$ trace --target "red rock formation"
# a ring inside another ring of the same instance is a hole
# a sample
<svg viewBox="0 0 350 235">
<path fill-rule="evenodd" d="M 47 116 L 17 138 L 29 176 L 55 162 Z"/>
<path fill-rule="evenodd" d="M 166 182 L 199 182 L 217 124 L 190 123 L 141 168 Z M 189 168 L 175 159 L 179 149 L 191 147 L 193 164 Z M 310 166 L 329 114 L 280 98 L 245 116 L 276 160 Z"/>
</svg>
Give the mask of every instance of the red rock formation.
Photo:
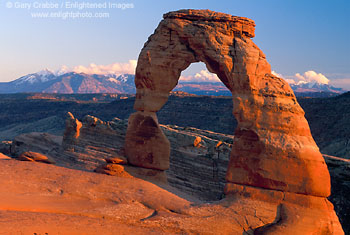
<svg viewBox="0 0 350 235">
<path fill-rule="evenodd" d="M 66 127 L 64 135 L 64 138 L 70 140 L 68 141 L 64 141 L 63 144 L 63 148 L 68 151 L 73 151 L 74 149 L 73 150 L 74 145 L 76 145 L 80 135 L 80 129 L 82 126 L 82 124 L 78 119 L 74 118 L 73 114 L 69 112 L 67 114 L 66 123 Z"/>
<path fill-rule="evenodd" d="M 238 123 L 226 177 L 227 183 L 225 194 L 237 194 L 240 186 L 271 190 L 275 192 L 291 193 L 291 198 L 298 198 L 300 194 L 319 197 L 323 203 L 321 207 L 328 208 L 326 199 L 330 194 L 330 177 L 327 167 L 311 134 L 308 124 L 291 88 L 284 80 L 271 74 L 271 68 L 263 53 L 250 38 L 254 37 L 254 22 L 250 19 L 204 10 L 181 10 L 165 14 L 163 19 L 145 44 L 138 58 L 135 81 L 137 92 L 134 108 L 138 111 L 130 117 L 125 143 L 125 152 L 130 163 L 142 167 L 163 170 L 168 167 L 169 149 L 167 141 L 159 128 L 156 113 L 166 102 L 170 91 L 177 85 L 180 74 L 192 63 L 201 61 L 205 63 L 208 70 L 216 74 L 232 93 L 234 108 L 233 113 Z M 325 232 L 332 218 L 325 222 L 320 222 L 320 231 Z M 327 209 L 322 212 L 326 214 L 334 209 Z M 286 222 L 289 226 L 295 222 Z"/>
<path fill-rule="evenodd" d="M 302 109 L 299 105 L 289 85 L 283 80 L 271 74 L 271 69 L 263 53 L 253 42 L 250 38 L 254 36 L 254 22 L 250 19 L 232 16 L 207 10 L 183 10 L 166 14 L 154 34 L 150 36 L 140 54 L 137 65 L 135 82 L 137 89 L 137 95 L 134 108 L 140 112 L 131 116 L 126 141 L 126 153 L 131 163 L 148 168 L 164 169 L 167 164 L 169 153 L 164 149 L 168 148 L 163 137 L 158 131 L 155 112 L 159 110 L 167 100 L 169 92 L 176 86 L 181 72 L 188 67 L 191 63 L 201 61 L 205 63 L 209 71 L 216 73 L 222 82 L 232 91 L 234 104 L 233 112 L 238 122 L 238 126 L 235 133 L 236 137 L 233 147 L 227 177 L 228 182 L 304 194 L 327 197 L 330 193 L 330 182 L 328 170 L 322 157 L 312 137 Z M 147 139 L 142 135 L 146 133 Z M 164 162 L 160 168 L 160 162 Z"/>
<path fill-rule="evenodd" d="M 89 169 L 96 168 L 96 165 L 100 165 L 106 162 L 103 160 L 107 158 L 112 159 L 124 154 L 122 150 L 124 144 L 126 124 L 122 123 L 120 119 L 116 118 L 109 122 L 105 122 L 95 117 L 88 115 L 85 116 L 81 122 L 70 113 L 67 114 L 65 133 L 62 140 L 62 146 L 63 152 L 58 153 L 70 156 L 74 159 L 81 159 L 77 162 L 81 162 L 83 167 L 89 166 Z"/>
<path fill-rule="evenodd" d="M 0 153 L 0 159 L 3 160 L 8 160 L 12 158 L 2 153 Z"/>
<path fill-rule="evenodd" d="M 40 153 L 28 151 L 29 152 L 24 152 L 18 156 L 17 160 L 26 161 L 37 162 L 41 162 L 49 164 L 55 164 L 55 161 L 50 157 L 44 155 Z"/>
<path fill-rule="evenodd" d="M 147 168 L 154 169 L 165 170 L 169 168 L 170 144 L 168 140 L 163 133 L 159 126 L 157 118 L 155 112 L 138 112 L 131 115 L 129 119 L 128 128 L 125 145 L 126 153 L 128 157 L 128 161 L 133 165 Z"/>
</svg>

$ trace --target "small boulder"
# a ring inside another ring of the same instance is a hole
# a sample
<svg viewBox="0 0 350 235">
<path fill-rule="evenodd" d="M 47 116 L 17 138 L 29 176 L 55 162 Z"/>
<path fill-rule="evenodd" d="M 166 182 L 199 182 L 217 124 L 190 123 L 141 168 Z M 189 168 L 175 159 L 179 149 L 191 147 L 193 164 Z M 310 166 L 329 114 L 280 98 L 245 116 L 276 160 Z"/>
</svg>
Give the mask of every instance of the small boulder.
<svg viewBox="0 0 350 235">
<path fill-rule="evenodd" d="M 116 156 L 108 158 L 107 158 L 104 160 L 108 163 L 116 164 L 127 165 L 128 163 L 128 162 L 126 158 L 122 156 Z"/>
<path fill-rule="evenodd" d="M 24 152 L 20 154 L 20 156 L 16 159 L 23 161 L 41 162 L 49 164 L 55 164 L 55 161 L 49 157 L 40 153 L 34 152 L 33 152 L 27 151 L 29 152 Z"/>
<path fill-rule="evenodd" d="M 94 171 L 98 173 L 107 174 L 107 175 L 123 177 L 128 178 L 133 178 L 127 171 L 126 173 L 124 166 L 118 164 L 106 163 L 96 168 Z"/>
<path fill-rule="evenodd" d="M 223 142 L 221 141 L 219 141 L 216 146 L 215 148 L 218 149 L 221 145 L 222 147 Z"/>
<path fill-rule="evenodd" d="M 196 147 L 200 147 L 201 145 L 200 144 L 202 141 L 201 137 L 196 137 L 193 144 L 195 148 Z"/>
</svg>

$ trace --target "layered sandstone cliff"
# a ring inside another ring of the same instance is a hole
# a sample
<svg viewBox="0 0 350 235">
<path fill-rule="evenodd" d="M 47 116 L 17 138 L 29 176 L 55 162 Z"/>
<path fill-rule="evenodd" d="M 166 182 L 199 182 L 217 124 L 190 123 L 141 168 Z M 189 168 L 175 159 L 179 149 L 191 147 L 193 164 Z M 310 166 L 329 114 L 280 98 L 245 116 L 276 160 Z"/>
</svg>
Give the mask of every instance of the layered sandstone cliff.
<svg viewBox="0 0 350 235">
<path fill-rule="evenodd" d="M 217 200 L 223 197 L 225 178 L 233 136 L 192 128 L 187 128 L 170 125 L 171 126 L 159 125 L 170 143 L 170 168 L 166 171 L 167 175 L 167 179 L 170 185 L 203 200 Z M 65 134 L 63 137 L 61 153 L 47 152 L 47 154 L 59 155 L 63 155 L 67 158 L 75 159 L 76 165 L 80 164 L 83 169 L 94 169 L 104 164 L 106 159 L 125 155 L 124 147 L 124 140 L 127 127 L 127 121 L 116 118 L 109 122 L 105 122 L 93 116 L 86 116 L 81 123 L 72 114 L 68 114 L 67 117 Z M 77 121 L 80 128 L 76 131 Z M 20 151 L 28 151 L 28 148 L 22 149 Z M 78 130 L 79 135 L 76 134 Z"/>
</svg>

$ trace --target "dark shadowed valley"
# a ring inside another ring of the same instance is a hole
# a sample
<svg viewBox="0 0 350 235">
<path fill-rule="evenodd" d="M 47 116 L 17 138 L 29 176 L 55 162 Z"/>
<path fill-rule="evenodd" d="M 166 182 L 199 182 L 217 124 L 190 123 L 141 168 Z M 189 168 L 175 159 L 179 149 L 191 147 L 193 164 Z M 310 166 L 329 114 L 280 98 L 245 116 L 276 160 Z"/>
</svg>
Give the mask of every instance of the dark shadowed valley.
<svg viewBox="0 0 350 235">
<path fill-rule="evenodd" d="M 0 115 L 0 140 L 10 140 L 19 134 L 33 132 L 46 132 L 62 136 L 64 129 L 66 113 L 71 112 L 80 120 L 87 115 L 95 116 L 105 121 L 111 120 L 115 117 L 126 120 L 133 111 L 134 97 L 130 95 L 86 94 L 14 94 L 8 95 L 2 94 L 0 102 L 0 107 L 2 111 Z M 159 123 L 202 129 L 232 135 L 237 124 L 232 112 L 232 97 L 198 96 L 180 92 L 173 92 L 166 104 L 158 113 Z M 326 98 L 307 98 L 299 97 L 298 101 L 303 108 L 314 138 L 322 153 L 350 159 L 350 92 L 336 97 Z"/>
</svg>

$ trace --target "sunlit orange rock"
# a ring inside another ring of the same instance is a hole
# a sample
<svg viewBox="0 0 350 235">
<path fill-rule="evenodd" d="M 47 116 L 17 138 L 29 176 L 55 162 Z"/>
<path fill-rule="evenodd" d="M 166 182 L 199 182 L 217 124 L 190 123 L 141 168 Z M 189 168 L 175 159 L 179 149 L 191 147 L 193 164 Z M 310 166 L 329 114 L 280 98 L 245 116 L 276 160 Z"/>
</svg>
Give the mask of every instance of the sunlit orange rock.
<svg viewBox="0 0 350 235">
<path fill-rule="evenodd" d="M 303 111 L 288 83 L 282 79 L 273 75 L 264 54 L 253 42 L 255 22 L 249 19 L 206 10 L 181 10 L 165 14 L 163 19 L 145 44 L 139 56 L 136 71 L 135 83 L 137 91 L 134 107 L 138 112 L 131 115 L 125 141 L 125 152 L 130 164 L 147 168 L 162 170 L 167 169 L 169 158 L 169 145 L 159 127 L 156 114 L 167 101 L 169 93 L 177 85 L 181 72 L 194 62 L 204 62 L 209 71 L 216 74 L 232 93 L 233 105 L 233 113 L 238 122 L 227 171 L 225 194 L 232 198 L 242 196 L 261 201 L 270 201 L 279 204 L 281 208 L 275 220 L 281 223 L 272 223 L 255 231 L 261 234 L 294 234 L 296 230 L 303 234 L 342 234 L 342 229 L 331 205 L 326 199 L 330 194 L 330 176 L 326 165 L 312 136 Z M 306 199 L 305 203 L 300 205 L 299 201 Z M 245 192 L 248 187 L 250 192 Z M 313 228 L 310 224 L 316 224 Z"/>
<path fill-rule="evenodd" d="M 225 190 L 230 192 L 235 200 L 233 201 L 241 201 L 247 199 L 251 201 L 259 201 L 261 202 L 275 204 L 277 208 L 275 216 L 275 220 L 269 223 L 265 223 L 263 226 L 257 227 L 253 230 L 255 234 L 286 234 L 290 235 L 297 234 L 344 234 L 332 204 L 329 201 L 322 197 L 313 196 L 260 188 L 242 185 L 227 183 Z M 260 208 L 255 212 L 258 214 L 262 214 L 262 208 Z"/>
<path fill-rule="evenodd" d="M 121 156 L 117 156 L 113 157 L 107 158 L 104 160 L 108 163 L 117 164 L 126 165 L 127 163 L 127 159 L 125 157 Z"/>
<path fill-rule="evenodd" d="M 80 134 L 80 128 L 82 127 L 82 123 L 77 119 L 74 117 L 72 113 L 68 112 L 66 116 L 66 128 L 64 134 L 64 141 L 62 142 L 62 146 L 65 150 L 69 151 L 73 151 L 74 150 L 74 146 L 77 144 Z"/>
<path fill-rule="evenodd" d="M 8 160 L 12 158 L 2 153 L 0 153 L 0 160 Z"/>
<path fill-rule="evenodd" d="M 55 164 L 55 162 L 52 158 L 47 156 L 40 153 L 28 151 L 29 152 L 24 152 L 20 154 L 17 158 L 19 160 L 24 161 L 37 162 L 41 162 L 49 164 Z"/>
<path fill-rule="evenodd" d="M 233 95 L 234 108 L 233 112 L 238 122 L 227 175 L 228 182 L 304 194 L 327 197 L 330 193 L 330 177 L 325 163 L 312 137 L 302 109 L 299 105 L 289 85 L 282 79 L 271 74 L 271 70 L 263 52 L 258 48 L 250 38 L 254 36 L 254 22 L 249 19 L 206 10 L 182 10 L 165 14 L 154 34 L 150 36 L 139 56 L 137 65 L 135 82 L 137 89 L 137 95 L 134 107 L 140 112 L 131 116 L 126 141 L 126 153 L 131 163 L 148 168 L 165 169 L 164 167 L 159 168 L 159 162 L 166 162 L 169 155 L 164 153 L 166 147 L 164 138 L 159 142 L 159 137 L 150 136 L 152 132 L 146 128 L 156 130 L 157 122 L 155 114 L 166 102 L 170 91 L 177 85 L 180 73 L 192 63 L 201 61 L 205 63 L 209 71 L 217 74 L 220 79 L 231 91 Z M 148 125 L 139 115 L 147 112 L 153 114 Z M 143 122 L 137 132 L 133 128 Z M 161 137 L 160 132 L 156 134 Z"/>
</svg>

